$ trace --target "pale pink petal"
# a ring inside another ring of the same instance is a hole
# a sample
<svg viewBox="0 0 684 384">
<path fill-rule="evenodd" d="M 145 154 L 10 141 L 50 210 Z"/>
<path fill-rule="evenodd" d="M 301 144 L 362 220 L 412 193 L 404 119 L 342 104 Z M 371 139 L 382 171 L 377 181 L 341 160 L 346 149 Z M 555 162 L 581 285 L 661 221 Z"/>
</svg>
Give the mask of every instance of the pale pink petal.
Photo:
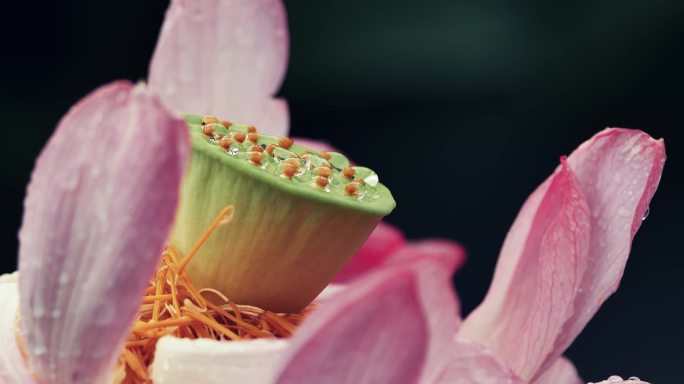
<svg viewBox="0 0 684 384">
<path fill-rule="evenodd" d="M 466 260 L 466 251 L 461 245 L 450 240 L 433 238 L 434 239 L 427 239 L 406 243 L 402 246 L 397 248 L 387 259 L 389 264 L 401 262 L 416 261 L 422 259 L 429 258 L 441 261 L 442 265 L 446 268 L 445 272 L 450 276 L 461 268 Z"/>
<path fill-rule="evenodd" d="M 259 108 L 259 113 L 257 113 L 253 116 L 248 116 L 250 124 L 254 126 L 261 132 L 284 137 L 288 136 L 290 118 L 288 104 L 286 100 L 282 99 L 266 99 L 263 104 L 263 108 Z"/>
<path fill-rule="evenodd" d="M 287 66 L 289 37 L 285 9 L 280 0 L 205 0 L 201 1 L 173 0 L 167 12 L 164 24 L 150 65 L 149 80 L 151 89 L 159 93 L 169 106 L 185 113 L 217 115 L 222 118 L 238 123 L 255 124 L 261 132 L 283 135 L 288 130 L 287 105 L 279 101 L 274 104 L 271 99 L 280 86 Z"/>
<path fill-rule="evenodd" d="M 337 293 L 344 291 L 349 285 L 331 283 L 315 298 L 313 302 L 318 304 L 323 303 L 334 297 Z"/>
<path fill-rule="evenodd" d="M 153 273 L 174 217 L 180 184 L 189 152 L 187 126 L 164 108 L 160 100 L 143 89 L 126 82 L 116 82 L 98 89 L 76 105 L 63 119 L 37 161 L 28 190 L 20 239 L 21 330 L 26 342 L 31 367 L 45 383 L 84 383 L 103 382 L 110 373 L 138 308 L 143 290 Z"/>
<path fill-rule="evenodd" d="M 587 262 L 589 246 L 590 222 L 589 209 L 572 172 L 564 160 L 561 167 L 532 194 L 522 209 L 506 239 L 492 285 L 486 299 L 465 321 L 460 333 L 462 337 L 478 342 L 490 349 L 520 377 L 527 381 L 532 379 L 543 362 L 554 350 L 555 342 L 565 322 L 572 314 L 574 296 L 579 287 Z"/>
<path fill-rule="evenodd" d="M 665 159 L 664 144 L 639 131 L 608 128 L 578 148 L 561 168 L 532 194 L 524 206 L 509 233 L 503 247 L 492 286 L 484 302 L 465 322 L 462 329 L 463 336 L 488 346 L 525 380 L 533 379 L 552 364 L 575 338 L 607 297 L 616 289 L 624 269 L 633 236 L 639 226 L 659 181 Z M 549 196 L 564 194 L 578 204 L 560 204 L 558 212 L 549 209 Z M 567 188 L 554 188 L 558 178 L 565 174 L 571 175 Z"/>
<path fill-rule="evenodd" d="M 269 384 L 276 371 L 290 341 L 284 339 L 274 340 L 264 339 L 229 342 L 224 342 L 206 339 L 182 339 L 171 336 L 166 336 L 157 343 L 154 362 L 152 369 L 152 378 L 154 383 L 165 384 L 186 384 L 191 383 L 214 384 L 234 383 Z"/>
<path fill-rule="evenodd" d="M 384 262 L 395 251 L 405 244 L 405 240 L 401 231 L 397 228 L 385 222 L 381 222 L 375 229 L 358 252 L 345 267 L 335 278 L 335 283 L 345 283 L 375 268 Z"/>
<path fill-rule="evenodd" d="M 605 380 L 599 382 L 593 383 L 595 382 L 591 382 L 588 384 L 650 384 L 648 383 L 639 379 L 640 378 L 635 377 L 631 377 L 627 379 L 626 380 L 619 376 L 615 375 L 614 375 Z"/>
<path fill-rule="evenodd" d="M 295 143 L 315 150 L 321 151 L 325 151 L 340 152 L 339 150 L 327 142 L 325 141 L 316 140 L 305 138 L 299 137 L 295 137 L 294 140 Z"/>
<path fill-rule="evenodd" d="M 407 262 L 381 269 L 358 280 L 343 291 L 333 296 L 308 318 L 295 336 L 277 383 L 403 383 L 430 382 L 432 377 L 442 372 L 448 361 L 448 355 L 443 353 L 451 343 L 451 335 L 455 334 L 458 324 L 456 302 L 453 294 L 441 294 L 450 291 L 449 270 L 443 259 L 427 258 L 411 263 Z"/>
<path fill-rule="evenodd" d="M 17 273 L 0 276 L 0 315 L 0 383 L 29 384 L 35 383 L 21 355 L 16 336 L 16 322 L 18 313 L 19 299 L 17 277 Z"/>
<path fill-rule="evenodd" d="M 533 382 L 533 384 L 583 384 L 584 382 L 579 376 L 573 364 L 567 359 L 563 357 L 560 357 Z"/>
<path fill-rule="evenodd" d="M 500 361 L 489 351 L 483 347 L 466 340 L 454 339 L 451 350 L 449 354 L 451 361 L 435 382 L 442 384 L 472 384 L 476 383 L 507 384 L 523 384 L 523 381 L 518 378 L 507 366 Z"/>
</svg>

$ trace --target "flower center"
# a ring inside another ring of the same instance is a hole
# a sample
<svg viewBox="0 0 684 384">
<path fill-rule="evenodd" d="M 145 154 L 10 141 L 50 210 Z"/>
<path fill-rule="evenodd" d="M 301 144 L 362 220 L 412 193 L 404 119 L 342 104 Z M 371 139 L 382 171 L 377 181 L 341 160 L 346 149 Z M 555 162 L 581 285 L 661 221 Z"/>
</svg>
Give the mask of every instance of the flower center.
<svg viewBox="0 0 684 384">
<path fill-rule="evenodd" d="M 135 322 L 120 359 L 120 366 L 125 369 L 124 384 L 150 383 L 149 368 L 154 359 L 154 354 L 157 341 L 163 336 L 172 335 L 176 337 L 196 339 L 201 338 L 228 341 L 261 338 L 286 338 L 294 333 L 306 314 L 315 308 L 313 304 L 299 313 L 293 314 L 276 313 L 253 306 L 237 304 L 217 290 L 210 288 L 197 289 L 185 271 L 187 265 L 216 228 L 230 223 L 233 218 L 234 208 L 230 206 L 223 209 L 206 230 L 189 253 L 183 259 L 179 259 L 177 251 L 170 245 L 163 252 L 159 267 L 146 290 Z M 215 295 L 219 300 L 208 300 L 203 296 L 208 294 Z"/>
</svg>

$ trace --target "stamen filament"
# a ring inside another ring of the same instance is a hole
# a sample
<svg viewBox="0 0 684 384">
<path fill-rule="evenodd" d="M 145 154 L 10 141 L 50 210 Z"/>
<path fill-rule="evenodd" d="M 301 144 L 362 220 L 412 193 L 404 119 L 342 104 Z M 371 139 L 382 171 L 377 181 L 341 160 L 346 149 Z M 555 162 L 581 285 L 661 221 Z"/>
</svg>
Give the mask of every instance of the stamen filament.
<svg viewBox="0 0 684 384">
<path fill-rule="evenodd" d="M 126 375 L 123 384 L 146 384 L 151 382 L 149 367 L 153 360 L 157 341 L 162 337 L 169 335 L 184 338 L 205 338 L 224 341 L 247 340 L 257 338 L 282 338 L 291 336 L 312 306 L 308 307 L 302 314 L 279 314 L 248 305 L 240 305 L 233 302 L 221 292 L 211 288 L 197 289 L 184 270 L 193 257 L 213 232 L 220 226 L 230 223 L 234 216 L 234 206 L 226 206 L 218 215 L 186 256 L 179 260 L 177 250 L 169 246 L 163 251 L 159 267 L 145 291 L 137 317 L 120 359 L 120 364 L 124 365 Z M 223 304 L 217 304 L 203 297 L 203 293 L 210 293 L 219 297 Z"/>
</svg>

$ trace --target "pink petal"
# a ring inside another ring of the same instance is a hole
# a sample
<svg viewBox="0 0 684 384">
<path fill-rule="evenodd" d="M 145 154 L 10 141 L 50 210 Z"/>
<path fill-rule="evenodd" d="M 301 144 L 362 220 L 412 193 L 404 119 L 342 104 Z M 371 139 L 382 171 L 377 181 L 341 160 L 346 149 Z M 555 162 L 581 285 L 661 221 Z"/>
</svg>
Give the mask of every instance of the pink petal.
<svg viewBox="0 0 684 384">
<path fill-rule="evenodd" d="M 451 360 L 448 366 L 441 374 L 436 383 L 462 384 L 485 383 L 508 384 L 522 384 L 523 382 L 514 374 L 488 350 L 478 345 L 465 340 L 455 339 L 450 352 Z"/>
<path fill-rule="evenodd" d="M 431 382 L 433 377 L 443 371 L 449 358 L 446 352 L 451 344 L 451 335 L 455 334 L 458 325 L 455 297 L 450 292 L 450 274 L 442 259 L 426 258 L 413 263 L 404 263 L 380 270 L 359 280 L 340 293 L 331 297 L 304 323 L 292 341 L 283 369 L 278 378 L 277 383 L 402 383 Z"/>
<path fill-rule="evenodd" d="M 405 245 L 392 254 L 387 264 L 389 269 L 392 265 L 410 267 L 417 277 L 420 299 L 430 332 L 428 355 L 421 382 L 430 383 L 434 382 L 451 359 L 450 354 L 452 348 L 451 337 L 457 333 L 461 323 L 459 304 L 452 285 L 452 278 L 454 271 L 465 261 L 465 250 L 459 245 L 450 241 L 433 239 L 419 241 Z"/>
<path fill-rule="evenodd" d="M 285 8 L 280 0 L 205 0 L 201 1 L 173 0 L 167 14 L 150 66 L 149 76 L 150 88 L 159 93 L 169 106 L 185 113 L 217 115 L 232 122 L 253 124 L 262 132 L 286 136 L 289 120 L 285 102 L 270 100 L 280 86 L 287 66 L 289 40 Z"/>
<path fill-rule="evenodd" d="M 572 172 L 564 160 L 559 170 L 555 173 L 533 193 L 523 207 L 505 241 L 491 288 L 485 300 L 464 322 L 461 332 L 462 337 L 478 342 L 489 348 L 525 381 L 531 380 L 543 362 L 554 350 L 556 338 L 561 331 L 565 321 L 571 316 L 573 299 L 586 267 L 589 247 L 590 219 L 589 209 Z"/>
<path fill-rule="evenodd" d="M 404 236 L 399 229 L 385 222 L 381 222 L 375 229 L 358 252 L 339 274 L 335 279 L 335 283 L 344 283 L 358 277 L 382 264 L 391 254 L 402 246 L 405 242 Z"/>
<path fill-rule="evenodd" d="M 644 132 L 626 129 L 606 129 L 581 146 L 568 157 L 568 162 L 577 176 L 592 213 L 592 230 L 590 244 L 590 256 L 580 289 L 576 295 L 573 314 L 564 327 L 564 331 L 557 343 L 557 347 L 561 352 L 568 347 L 597 311 L 602 303 L 618 288 L 630 251 L 632 240 L 647 213 L 650 202 L 659 184 L 666 157 L 663 139 L 655 140 Z"/>
<path fill-rule="evenodd" d="M 573 364 L 567 359 L 563 357 L 560 357 L 533 382 L 533 384 L 583 384 L 584 382 L 579 376 Z"/>
<path fill-rule="evenodd" d="M 17 280 L 17 274 L 5 275 L 0 276 L 0 312 L 0 383 L 28 384 L 33 384 L 34 382 L 22 357 L 17 343 L 16 332 L 16 323 L 18 312 L 19 300 L 19 296 Z"/>
<path fill-rule="evenodd" d="M 533 379 L 552 364 L 570 344 L 609 295 L 617 289 L 629 252 L 631 242 L 658 184 L 665 158 L 664 145 L 638 130 L 609 129 L 598 134 L 578 148 L 556 172 L 532 194 L 523 207 L 504 244 L 493 283 L 484 302 L 464 323 L 461 335 L 491 348 L 517 373 L 525 380 Z M 568 201 L 551 204 L 560 195 Z"/>
<path fill-rule="evenodd" d="M 84 383 L 103 382 L 110 373 L 137 311 L 143 290 L 155 270 L 159 255 L 173 221 L 180 185 L 189 151 L 187 128 L 183 122 L 169 113 L 158 98 L 127 82 L 116 82 L 98 89 L 76 105 L 63 119 L 37 161 L 28 190 L 20 239 L 20 255 L 21 329 L 26 342 L 32 368 L 45 383 Z"/>
</svg>

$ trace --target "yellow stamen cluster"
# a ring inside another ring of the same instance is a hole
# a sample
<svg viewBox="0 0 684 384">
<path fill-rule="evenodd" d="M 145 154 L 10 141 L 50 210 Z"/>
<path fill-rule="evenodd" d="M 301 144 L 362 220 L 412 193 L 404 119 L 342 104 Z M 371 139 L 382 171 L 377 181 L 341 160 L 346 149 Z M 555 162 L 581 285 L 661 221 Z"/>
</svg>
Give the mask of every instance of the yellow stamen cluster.
<svg viewBox="0 0 684 384">
<path fill-rule="evenodd" d="M 211 288 L 197 289 L 184 271 L 188 263 L 215 229 L 232 221 L 234 209 L 231 205 L 220 213 L 186 256 L 181 260 L 173 247 L 168 247 L 163 251 L 161 263 L 150 284 L 147 288 L 133 328 L 119 361 L 125 368 L 126 375 L 123 384 L 151 383 L 149 368 L 154 359 L 154 353 L 157 341 L 162 337 L 168 335 L 184 338 L 204 338 L 227 341 L 260 338 L 283 338 L 291 336 L 312 306 L 297 314 L 281 314 L 263 310 L 254 306 L 237 304 L 231 301 L 221 293 Z M 214 296 L 211 301 L 206 298 L 207 294 Z"/>
</svg>

